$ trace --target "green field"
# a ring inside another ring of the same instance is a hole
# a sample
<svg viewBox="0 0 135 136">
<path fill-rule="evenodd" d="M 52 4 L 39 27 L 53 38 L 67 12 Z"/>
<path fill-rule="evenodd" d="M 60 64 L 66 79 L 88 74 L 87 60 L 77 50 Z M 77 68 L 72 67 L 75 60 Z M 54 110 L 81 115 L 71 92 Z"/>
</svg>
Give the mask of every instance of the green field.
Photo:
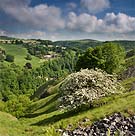
<svg viewBox="0 0 135 136">
<path fill-rule="evenodd" d="M 39 66 L 44 60 L 37 58 L 39 57 L 32 56 L 32 60 L 27 60 L 25 59 L 28 53 L 27 49 L 23 47 L 20 45 L 3 44 L 0 44 L 0 48 L 4 49 L 6 52 L 6 54 L 9 54 L 14 56 L 15 58 L 14 63 L 18 65 L 23 67 L 27 62 L 30 62 L 32 64 L 33 68 L 39 67 Z M 9 64 L 11 63 L 7 62 L 5 63 Z"/>
</svg>

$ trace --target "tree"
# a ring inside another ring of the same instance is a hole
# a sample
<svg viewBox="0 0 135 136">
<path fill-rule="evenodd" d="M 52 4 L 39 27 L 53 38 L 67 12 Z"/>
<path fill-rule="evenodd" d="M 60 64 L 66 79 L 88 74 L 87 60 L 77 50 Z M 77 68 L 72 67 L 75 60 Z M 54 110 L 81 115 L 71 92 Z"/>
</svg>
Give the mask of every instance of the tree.
<svg viewBox="0 0 135 136">
<path fill-rule="evenodd" d="M 6 61 L 10 62 L 14 62 L 14 56 L 9 54 L 7 54 L 6 57 Z"/>
<path fill-rule="evenodd" d="M 32 64 L 28 62 L 29 63 L 26 63 L 24 67 L 28 69 L 32 69 Z"/>
<path fill-rule="evenodd" d="M 26 59 L 28 60 L 32 60 L 32 58 L 30 54 L 27 54 Z"/>
<path fill-rule="evenodd" d="M 23 44 L 23 41 L 21 40 L 15 40 L 15 44 Z"/>
<path fill-rule="evenodd" d="M 92 70 L 84 69 L 79 72 L 75 73 L 74 73 L 70 75 L 64 80 L 60 86 L 60 96 L 61 94 L 60 103 L 62 108 L 65 108 L 69 110 L 74 109 L 84 104 L 88 105 L 92 105 L 93 101 L 105 96 L 110 96 L 108 95 L 120 93 L 124 91 L 124 88 L 118 83 L 117 78 L 113 75 L 108 74 L 105 72 L 99 69 L 94 69 L 96 70 L 90 69 Z"/>
<path fill-rule="evenodd" d="M 82 67 L 83 69 L 87 68 L 91 69 L 92 68 L 96 68 L 96 67 L 106 71 L 106 72 L 111 74 L 113 73 L 117 73 L 121 71 L 122 69 L 123 71 L 125 60 L 125 51 L 122 47 L 117 44 L 113 43 L 105 43 L 104 45 L 95 47 L 96 48 L 88 48 L 85 53 L 81 56 L 79 58 L 76 65 L 76 70 L 79 71 Z"/>
</svg>

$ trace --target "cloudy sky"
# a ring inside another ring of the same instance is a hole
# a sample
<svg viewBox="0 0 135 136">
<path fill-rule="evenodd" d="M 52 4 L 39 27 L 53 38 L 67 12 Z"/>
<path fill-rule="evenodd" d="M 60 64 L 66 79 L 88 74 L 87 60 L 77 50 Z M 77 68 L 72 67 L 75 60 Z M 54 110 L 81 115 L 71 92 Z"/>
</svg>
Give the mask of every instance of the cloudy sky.
<svg viewBox="0 0 135 136">
<path fill-rule="evenodd" d="M 14 37 L 27 38 L 33 38 L 48 39 L 55 40 L 76 39 L 83 39 L 85 38 L 101 40 L 113 40 L 120 39 L 135 40 L 135 0 L 0 0 L 0 35 L 5 35 Z"/>
</svg>

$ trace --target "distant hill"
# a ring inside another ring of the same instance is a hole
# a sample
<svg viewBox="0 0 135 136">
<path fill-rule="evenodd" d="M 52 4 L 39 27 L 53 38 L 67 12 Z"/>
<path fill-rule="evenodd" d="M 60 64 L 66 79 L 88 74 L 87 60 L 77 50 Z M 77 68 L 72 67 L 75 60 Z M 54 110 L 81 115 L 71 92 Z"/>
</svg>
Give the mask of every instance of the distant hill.
<svg viewBox="0 0 135 136">
<path fill-rule="evenodd" d="M 120 40 L 106 41 L 102 41 L 91 39 L 87 39 L 73 40 L 57 41 L 53 42 L 50 40 L 33 39 L 32 39 L 33 41 L 37 42 L 37 41 L 41 43 L 42 44 L 46 44 L 46 43 L 51 45 L 60 46 L 66 46 L 72 48 L 78 48 L 84 50 L 85 50 L 90 47 L 94 47 L 103 44 L 101 43 L 112 42 L 117 43 L 121 45 L 127 50 L 129 50 L 135 48 L 135 39 L 134 41 L 126 40 Z M 6 36 L 0 36 L 0 40 L 16 40 L 19 38 L 15 38 Z M 26 41 L 30 41 L 31 39 L 26 39 L 28 40 L 24 40 Z M 20 39 L 18 40 L 22 40 L 24 39 Z"/>
<path fill-rule="evenodd" d="M 127 50 L 134 49 L 135 47 L 135 41 L 122 40 L 119 40 L 115 41 L 111 41 L 111 42 L 120 44 L 122 46 Z M 107 40 L 107 42 L 108 42 L 108 41 Z"/>
<path fill-rule="evenodd" d="M 107 41 L 103 42 L 101 41 L 89 39 L 83 39 L 81 40 L 73 40 L 59 41 L 54 42 L 54 45 L 61 46 L 66 46 L 74 48 L 86 49 L 90 47 L 94 47 L 102 44 L 107 42 L 111 42 L 120 44 L 122 46 L 127 50 L 135 48 L 135 41 L 122 40 L 112 41 Z"/>
<path fill-rule="evenodd" d="M 32 60 L 30 61 L 31 60 L 26 60 L 26 57 L 28 53 L 27 49 L 20 45 L 8 44 L 0 44 L 0 49 L 1 47 L 4 51 L 5 49 L 6 54 L 9 54 L 14 56 L 15 58 L 14 63 L 18 65 L 23 67 L 27 62 L 30 62 L 32 64 L 33 68 L 39 67 L 39 65 L 44 61 L 38 58 L 39 57 L 32 56 Z M 9 64 L 10 63 L 5 61 L 5 63 Z"/>
<path fill-rule="evenodd" d="M 58 41 L 54 42 L 54 45 L 61 46 L 66 46 L 74 48 L 87 49 L 89 47 L 93 47 L 98 45 L 102 43 L 102 42 L 96 40 L 88 39 L 83 39 L 81 40 L 72 40 L 62 41 Z"/>
<path fill-rule="evenodd" d="M 0 36 L 0 40 L 14 40 L 18 38 L 16 38 L 6 36 Z"/>
</svg>

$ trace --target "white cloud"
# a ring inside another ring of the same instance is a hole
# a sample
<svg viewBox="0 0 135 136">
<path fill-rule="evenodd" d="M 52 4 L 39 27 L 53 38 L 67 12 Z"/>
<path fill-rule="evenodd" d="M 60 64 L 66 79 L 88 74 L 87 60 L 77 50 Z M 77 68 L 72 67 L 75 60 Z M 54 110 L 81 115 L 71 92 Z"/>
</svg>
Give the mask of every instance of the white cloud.
<svg viewBox="0 0 135 136">
<path fill-rule="evenodd" d="M 4 0 L 0 0 L 0 6 L 1 10 L 4 10 L 5 12 L 13 17 L 20 22 L 31 27 L 39 29 L 47 29 L 51 31 L 58 29 L 60 29 L 64 28 L 65 24 L 64 20 L 61 17 L 61 10 L 58 8 L 54 6 L 49 6 L 45 4 L 38 5 L 34 7 L 29 7 L 30 0 Z"/>
<path fill-rule="evenodd" d="M 32 31 L 30 32 L 20 33 L 8 34 L 8 36 L 20 38 L 29 39 L 46 39 L 46 35 L 47 37 L 46 32 L 40 31 Z"/>
<path fill-rule="evenodd" d="M 81 3 L 82 7 L 86 8 L 90 13 L 96 13 L 101 11 L 107 8 L 109 8 L 110 4 L 109 0 L 81 0 Z"/>
<path fill-rule="evenodd" d="M 117 14 L 117 15 L 113 13 L 107 13 L 105 17 L 103 19 L 99 19 L 95 16 L 89 15 L 91 14 L 83 13 L 77 16 L 76 13 L 72 12 L 70 12 L 68 16 L 68 19 L 67 28 L 71 30 L 77 30 L 90 33 L 124 33 L 135 32 L 135 17 L 131 17 L 125 14 L 121 13 Z"/>
<path fill-rule="evenodd" d="M 104 19 L 104 30 L 108 31 L 109 32 L 125 33 L 126 33 L 130 32 L 135 31 L 135 17 L 131 17 L 125 14 L 121 13 L 120 13 L 116 15 L 113 13 L 107 13 Z"/>
<path fill-rule="evenodd" d="M 7 34 L 7 32 L 3 30 L 0 29 L 0 36 L 6 36 Z"/>
<path fill-rule="evenodd" d="M 95 31 L 95 29 L 98 23 L 100 23 L 100 22 L 97 18 L 96 16 L 92 16 L 86 13 L 80 14 L 78 17 L 74 12 L 70 12 L 68 18 L 69 16 L 69 22 L 67 23 L 67 27 L 72 30 L 78 30 L 87 32 L 91 32 Z"/>
<path fill-rule="evenodd" d="M 103 10 L 104 9 L 109 7 L 109 0 L 81 0 L 82 6 L 86 8 L 91 13 L 81 13 L 78 15 L 77 13 L 73 12 L 69 12 L 67 17 L 62 18 L 62 12 L 60 8 L 53 6 L 48 6 L 47 4 L 43 4 L 33 7 L 29 7 L 31 0 L 0 0 L 0 11 L 2 10 L 3 11 L 18 21 L 22 24 L 22 29 L 25 28 L 24 25 L 28 26 L 28 30 L 26 30 L 31 32 L 21 33 L 21 29 L 19 34 L 14 34 L 6 32 L 7 31 L 0 30 L 0 35 L 6 35 L 15 37 L 28 38 L 32 38 L 51 39 L 55 40 L 59 39 L 68 39 L 83 38 L 87 37 L 92 36 L 96 39 L 96 37 L 100 38 L 107 37 L 107 39 L 111 38 L 115 39 L 116 38 L 121 38 L 126 39 L 126 37 L 129 39 L 134 39 L 135 35 L 135 17 L 132 17 L 122 13 L 117 14 L 113 13 L 107 13 L 104 18 L 99 19 L 94 15 L 90 14 L 92 13 L 96 13 Z M 72 11 L 78 6 L 74 3 L 68 3 Z M 56 31 L 58 30 L 64 30 L 62 31 Z"/>
</svg>

